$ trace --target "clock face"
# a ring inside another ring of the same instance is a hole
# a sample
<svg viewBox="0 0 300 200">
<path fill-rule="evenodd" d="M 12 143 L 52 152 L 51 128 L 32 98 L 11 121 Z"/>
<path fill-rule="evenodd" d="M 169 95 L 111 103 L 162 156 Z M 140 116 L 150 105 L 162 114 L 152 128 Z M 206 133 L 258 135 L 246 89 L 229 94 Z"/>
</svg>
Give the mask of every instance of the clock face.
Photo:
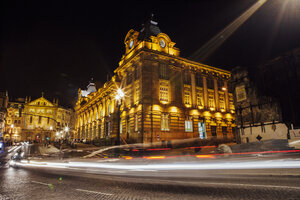
<svg viewBox="0 0 300 200">
<path fill-rule="evenodd" d="M 165 41 L 162 39 L 161 39 L 159 43 L 162 48 L 164 48 L 166 45 Z"/>
<path fill-rule="evenodd" d="M 129 46 L 130 50 L 133 46 L 133 40 L 131 40 Z"/>
</svg>

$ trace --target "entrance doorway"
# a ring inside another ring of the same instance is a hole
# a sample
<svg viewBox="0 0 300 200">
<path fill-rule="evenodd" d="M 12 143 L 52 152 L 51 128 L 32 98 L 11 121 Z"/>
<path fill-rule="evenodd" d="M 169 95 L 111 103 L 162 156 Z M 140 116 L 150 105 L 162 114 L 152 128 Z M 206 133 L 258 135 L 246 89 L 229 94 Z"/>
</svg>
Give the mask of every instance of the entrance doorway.
<svg viewBox="0 0 300 200">
<path fill-rule="evenodd" d="M 204 139 L 206 139 L 206 131 L 205 122 L 198 122 L 198 126 L 199 138 Z"/>
</svg>

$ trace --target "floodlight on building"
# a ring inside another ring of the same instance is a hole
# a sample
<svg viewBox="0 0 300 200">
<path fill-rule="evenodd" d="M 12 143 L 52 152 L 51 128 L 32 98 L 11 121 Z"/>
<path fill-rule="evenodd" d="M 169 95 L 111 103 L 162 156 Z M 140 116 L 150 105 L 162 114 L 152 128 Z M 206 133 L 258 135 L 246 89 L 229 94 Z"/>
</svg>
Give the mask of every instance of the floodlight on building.
<svg viewBox="0 0 300 200">
<path fill-rule="evenodd" d="M 53 130 L 53 128 L 54 127 L 50 126 L 50 130 Z"/>
<path fill-rule="evenodd" d="M 226 87 L 222 87 L 222 90 L 225 91 L 228 89 Z"/>
<path fill-rule="evenodd" d="M 59 132 L 56 132 L 56 136 L 59 136 Z"/>
<path fill-rule="evenodd" d="M 65 132 L 68 132 L 69 131 L 69 127 L 65 127 L 64 131 L 65 129 Z"/>
<path fill-rule="evenodd" d="M 11 124 L 11 128 L 14 128 L 14 124 Z"/>
</svg>

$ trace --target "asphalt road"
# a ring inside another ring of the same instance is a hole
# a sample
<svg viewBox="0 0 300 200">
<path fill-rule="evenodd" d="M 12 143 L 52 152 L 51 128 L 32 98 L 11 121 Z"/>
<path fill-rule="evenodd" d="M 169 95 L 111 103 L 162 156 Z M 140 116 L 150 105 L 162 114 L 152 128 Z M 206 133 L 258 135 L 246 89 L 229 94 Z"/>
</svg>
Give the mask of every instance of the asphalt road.
<svg viewBox="0 0 300 200">
<path fill-rule="evenodd" d="M 176 159 L 176 162 L 167 159 L 160 161 L 146 161 L 142 159 L 114 161 L 96 159 L 97 165 L 102 165 L 102 169 L 94 168 L 85 168 L 92 165 L 95 159 L 91 160 L 81 160 L 87 166 L 73 166 L 71 161 L 61 160 L 57 160 L 54 168 L 49 161 L 48 166 L 44 167 L 40 165 L 23 168 L 18 167 L 14 168 L 8 166 L 0 168 L 0 200 L 5 199 L 69 199 L 73 200 L 82 199 L 170 199 L 223 199 L 245 199 L 249 200 L 268 199 L 300 200 L 300 168 L 241 169 L 220 169 L 216 170 L 210 169 L 180 169 L 147 170 L 147 167 L 168 166 L 173 167 L 187 162 Z M 296 161 L 296 166 L 299 166 L 299 154 L 287 155 L 281 156 L 261 158 L 253 158 L 254 163 L 261 163 L 266 164 L 271 163 L 271 165 Z M 228 164 L 249 162 L 249 158 L 235 160 L 230 158 L 230 159 L 211 161 L 201 161 L 201 165 L 216 163 L 224 166 Z M 36 155 L 38 149 L 30 145 L 29 149 L 22 149 Z M 122 168 L 122 166 L 134 166 L 132 165 L 143 166 L 136 170 Z M 189 160 L 188 166 L 199 163 L 199 161 Z M 71 164 L 66 168 L 59 168 L 60 164 Z M 118 167 L 116 168 L 105 168 L 108 166 Z M 13 151 L 6 157 L 10 157 Z"/>
<path fill-rule="evenodd" d="M 280 176 L 258 175 L 246 175 L 248 174 L 238 175 L 231 174 L 214 176 L 209 174 L 201 178 L 191 178 L 151 177 L 140 176 L 138 177 L 132 177 L 124 175 L 106 175 L 86 173 L 59 171 L 49 169 L 45 170 L 13 168 L 2 168 L 0 171 L 0 199 L 70 199 L 74 200 L 81 199 L 256 199 L 270 199 L 274 200 L 278 199 L 293 200 L 300 199 L 300 176 Z M 186 173 L 197 173 L 197 171 L 190 171 Z"/>
</svg>

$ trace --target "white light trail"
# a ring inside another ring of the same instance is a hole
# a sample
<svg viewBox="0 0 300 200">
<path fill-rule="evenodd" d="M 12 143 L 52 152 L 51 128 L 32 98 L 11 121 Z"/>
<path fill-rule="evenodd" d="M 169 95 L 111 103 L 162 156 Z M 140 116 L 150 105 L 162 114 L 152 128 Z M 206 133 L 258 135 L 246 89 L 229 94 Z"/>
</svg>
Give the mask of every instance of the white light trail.
<svg viewBox="0 0 300 200">
<path fill-rule="evenodd" d="M 229 169 L 265 169 L 288 168 L 300 168 L 300 160 L 286 160 L 269 160 L 265 161 L 231 162 L 217 162 L 205 163 L 201 162 L 193 163 L 174 163 L 152 164 L 137 164 L 109 163 L 87 162 L 39 162 L 33 161 L 15 162 L 15 165 L 19 166 L 30 167 L 56 168 L 89 169 L 89 168 L 94 170 L 97 169 L 102 170 L 100 169 L 108 170 L 106 169 L 123 170 L 142 170 L 140 171 L 147 170 L 206 170 Z"/>
</svg>

